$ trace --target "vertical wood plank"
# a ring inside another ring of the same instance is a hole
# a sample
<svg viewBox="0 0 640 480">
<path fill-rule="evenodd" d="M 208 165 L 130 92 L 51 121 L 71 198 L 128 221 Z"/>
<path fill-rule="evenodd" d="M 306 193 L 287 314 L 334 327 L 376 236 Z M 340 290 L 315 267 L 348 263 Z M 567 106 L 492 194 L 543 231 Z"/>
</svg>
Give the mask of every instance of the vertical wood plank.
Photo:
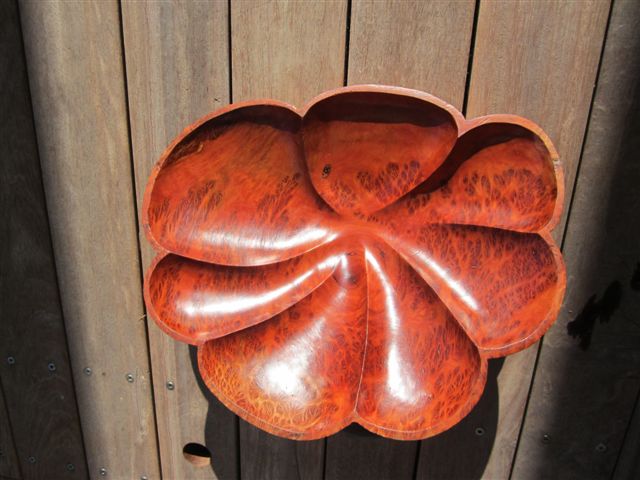
<svg viewBox="0 0 640 480">
<path fill-rule="evenodd" d="M 578 2 L 546 2 L 543 6 L 536 2 L 516 1 L 481 1 L 479 11 L 467 111 L 468 118 L 491 113 L 510 113 L 522 115 L 539 123 L 550 136 L 559 152 L 565 170 L 566 198 L 570 200 L 576 172 L 609 11 L 609 2 L 597 0 Z M 535 346 L 506 359 L 498 378 L 499 410 L 496 440 L 484 474 L 485 478 L 508 478 L 527 397 L 537 350 Z M 567 208 L 555 235 L 556 239 L 561 239 Z"/>
<path fill-rule="evenodd" d="M 10 424 L 2 390 L 2 386 L 0 384 L 0 478 L 6 478 L 12 480 L 19 480 L 21 477 Z"/>
<path fill-rule="evenodd" d="M 341 1 L 311 2 L 237 1 L 231 2 L 232 89 L 234 101 L 261 98 L 273 98 L 301 106 L 320 92 L 343 85 L 347 2 Z M 240 425 L 240 446 L 242 479 L 321 479 L 323 474 L 324 441 L 298 442 L 273 436 L 262 431 L 241 420 Z"/>
<path fill-rule="evenodd" d="M 228 2 L 142 2 L 124 1 L 122 5 L 122 14 L 137 205 L 141 208 L 144 191 L 151 169 L 164 149 L 182 129 L 197 119 L 229 102 L 228 29 Z M 237 418 L 216 400 L 199 388 L 197 367 L 192 364 L 187 345 L 174 341 L 157 327 L 151 318 L 148 323 L 160 450 L 164 478 L 211 479 L 211 469 L 190 464 L 183 455 L 183 446 L 189 442 L 208 446 L 212 456 L 212 467 L 218 478 L 237 478 Z M 140 228 L 140 237 L 143 265 L 148 266 L 155 254 Z M 174 390 L 166 389 L 167 382 L 174 382 Z"/>
<path fill-rule="evenodd" d="M 383 83 L 420 89 L 441 97 L 459 108 L 463 105 L 467 67 L 475 5 L 475 1 L 445 2 L 364 1 L 356 0 L 352 3 L 349 50 L 348 83 Z M 385 439 L 372 435 L 355 425 L 327 439 L 326 478 L 333 479 L 377 478 L 409 479 L 414 477 L 420 442 L 403 442 Z"/>
<path fill-rule="evenodd" d="M 463 101 L 474 12 L 475 0 L 463 0 L 455 2 L 440 0 L 426 2 L 417 0 L 408 1 L 394 0 L 375 1 L 371 0 L 354 0 L 352 6 L 348 77 L 348 84 L 375 83 L 409 87 L 425 91 L 441 98 L 461 109 Z"/>
<path fill-rule="evenodd" d="M 109 478 L 160 478 L 145 326 L 143 312 L 131 175 L 118 2 L 50 2 L 24 1 L 20 8 L 37 136 L 61 295 L 90 474 L 92 478 L 103 478 L 102 470 Z"/>
<path fill-rule="evenodd" d="M 302 106 L 315 95 L 329 89 L 342 86 L 344 77 L 344 56 L 347 1 L 343 0 L 328 0 L 319 2 L 278 1 L 270 0 L 235 0 L 231 3 L 232 63 L 233 102 L 259 98 L 271 98 Z"/>
<path fill-rule="evenodd" d="M 0 426 L 0 451 L 0 475 L 18 477 L 18 459 L 25 478 L 75 478 L 88 475 L 60 304 L 35 135 L 17 2 L 13 1 L 0 2 L 0 142 L 4 146 L 0 168 L 0 314 L 0 374 L 3 378 L 0 393 L 0 416 L 7 415 Z M 14 442 L 18 456 L 13 450 Z"/>
<path fill-rule="evenodd" d="M 635 273 L 640 260 L 640 234 L 638 185 L 640 181 L 640 45 L 640 5 L 637 1 L 621 0 L 614 2 L 594 101 L 564 243 L 568 285 L 564 308 L 558 321 L 544 338 L 514 469 L 514 478 L 524 479 L 544 477 L 606 479 L 611 478 L 634 408 L 640 387 L 640 329 L 637 321 L 640 304 L 640 274 Z M 539 440 L 545 435 L 550 436 L 547 444 Z"/>
</svg>

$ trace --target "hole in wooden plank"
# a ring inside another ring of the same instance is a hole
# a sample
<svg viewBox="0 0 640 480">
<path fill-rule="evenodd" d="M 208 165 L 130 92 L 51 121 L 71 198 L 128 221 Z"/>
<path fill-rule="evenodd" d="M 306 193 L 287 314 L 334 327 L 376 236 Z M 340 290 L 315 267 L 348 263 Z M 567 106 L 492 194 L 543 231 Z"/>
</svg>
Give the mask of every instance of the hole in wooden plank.
<svg viewBox="0 0 640 480">
<path fill-rule="evenodd" d="M 196 443 L 187 443 L 183 448 L 183 453 L 184 457 L 188 462 L 197 467 L 205 467 L 210 465 L 211 461 L 211 454 L 208 448 L 202 444 Z"/>
</svg>

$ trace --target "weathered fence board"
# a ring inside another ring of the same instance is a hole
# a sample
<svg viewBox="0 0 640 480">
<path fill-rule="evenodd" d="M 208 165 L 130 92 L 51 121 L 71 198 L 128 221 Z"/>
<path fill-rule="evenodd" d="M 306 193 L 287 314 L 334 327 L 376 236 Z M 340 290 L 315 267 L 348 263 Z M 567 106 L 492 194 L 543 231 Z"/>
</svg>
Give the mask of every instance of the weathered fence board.
<svg viewBox="0 0 640 480">
<path fill-rule="evenodd" d="M 637 159 L 640 142 L 640 8 L 639 2 L 622 0 L 614 2 L 600 73 L 564 242 L 568 284 L 565 306 L 557 322 L 544 338 L 514 469 L 514 478 L 527 479 L 554 477 L 570 479 L 608 479 L 612 475 L 640 388 L 640 327 L 637 321 L 640 304 L 640 278 L 633 280 L 640 256 L 640 224 L 637 220 L 640 203 L 636 188 L 640 182 L 640 164 Z M 542 443 L 545 434 L 549 440 Z"/>
<path fill-rule="evenodd" d="M 314 96 L 325 90 L 341 86 L 344 78 L 344 62 L 347 1 L 307 2 L 263 2 L 233 1 L 231 5 L 231 33 L 232 83 L 233 101 L 261 98 L 275 98 L 301 107 Z M 322 478 L 325 441 L 297 442 L 270 435 L 241 420 L 240 429 L 241 470 L 243 479 L 284 479 L 299 478 L 312 480 Z"/>
<path fill-rule="evenodd" d="M 301 107 L 314 96 L 328 89 L 342 86 L 344 77 L 344 58 L 347 4 L 347 0 L 329 0 L 322 2 L 281 2 L 273 1 L 255 2 L 251 0 L 234 0 L 231 4 L 231 32 L 232 90 L 234 102 L 262 98 L 271 98 L 287 102 Z"/>
<path fill-rule="evenodd" d="M 137 208 L 141 208 L 144 191 L 151 169 L 164 149 L 181 130 L 197 119 L 229 102 L 228 31 L 228 2 L 143 2 L 125 1 L 122 5 L 122 15 L 133 157 L 135 173 Z M 212 466 L 219 478 L 237 478 L 237 418 L 209 396 L 205 396 L 199 388 L 187 345 L 175 341 L 162 332 L 150 318 L 148 324 L 162 470 L 165 478 L 211 479 L 211 469 L 199 467 L 185 460 L 182 448 L 189 443 L 205 445 L 210 449 Z M 143 266 L 147 267 L 155 255 L 141 228 L 140 238 Z M 167 382 L 173 382 L 173 391 L 167 388 Z"/>
<path fill-rule="evenodd" d="M 86 463 L 60 304 L 32 114 L 17 3 L 13 1 L 0 2 L 0 142 L 2 149 L 0 168 L 0 372 L 8 414 L 7 429 L 11 424 L 17 458 L 24 478 L 72 478 L 86 475 Z M 0 464 L 10 460 L 14 454 L 12 445 L 3 440 Z M 0 424 L 3 439 L 10 433 Z M 4 405 L 0 405 L 0 416 L 5 414 Z"/>
<path fill-rule="evenodd" d="M 466 116 L 472 117 L 490 113 L 512 113 L 522 115 L 539 123 L 550 136 L 559 152 L 565 170 L 566 198 L 570 199 L 592 95 L 609 9 L 609 1 L 559 2 L 544 3 L 544 9 L 537 2 L 481 1 L 479 9 Z M 534 346 L 518 354 L 507 358 L 498 376 L 499 410 L 496 440 L 484 474 L 486 478 L 506 478 L 509 474 L 528 393 L 537 350 Z M 556 232 L 556 239 L 561 238 L 566 212 Z"/>
<path fill-rule="evenodd" d="M 351 9 L 347 80 L 349 84 L 366 83 L 383 83 L 421 89 L 445 99 L 461 109 L 463 102 L 475 3 L 471 1 L 451 3 L 443 2 L 406 2 L 390 1 L 386 2 L 354 1 Z M 368 433 L 359 427 L 354 426 L 327 439 L 326 477 L 330 479 L 381 478 L 409 479 L 414 477 L 420 442 L 404 442 L 384 439 Z M 443 52 L 447 52 L 447 62 L 443 61 Z"/>
<path fill-rule="evenodd" d="M 373 83 L 402 86 L 422 90 L 437 96 L 462 109 L 470 43 L 473 26 L 475 0 L 462 0 L 454 2 L 440 1 L 427 2 L 394 0 L 377 1 L 371 0 L 354 0 L 352 5 L 349 50 L 348 84 Z"/>
<path fill-rule="evenodd" d="M 111 478 L 160 478 L 143 306 L 134 210 L 118 4 L 114 2 L 50 2 L 24 1 L 20 7 L 38 143 L 62 301 L 90 476 L 99 478 L 101 469 Z"/>
</svg>

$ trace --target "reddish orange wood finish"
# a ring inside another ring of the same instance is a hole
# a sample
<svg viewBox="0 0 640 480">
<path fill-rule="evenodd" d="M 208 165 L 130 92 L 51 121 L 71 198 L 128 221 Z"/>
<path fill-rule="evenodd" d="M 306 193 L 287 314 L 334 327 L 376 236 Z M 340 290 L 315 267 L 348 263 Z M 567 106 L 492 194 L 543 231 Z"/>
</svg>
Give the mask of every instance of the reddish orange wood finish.
<svg viewBox="0 0 640 480">
<path fill-rule="evenodd" d="M 153 172 L 145 194 L 143 210 L 145 233 L 160 253 L 145 278 L 145 298 L 150 315 L 173 338 L 199 346 L 199 369 L 207 385 L 229 408 L 248 421 L 272 433 L 293 439 L 313 439 L 328 436 L 354 421 L 381 435 L 398 439 L 423 439 L 451 427 L 471 410 L 483 392 L 488 358 L 514 353 L 537 341 L 555 320 L 563 298 L 566 279 L 561 255 L 550 236 L 563 208 L 563 179 L 558 157 L 548 137 L 532 121 L 509 115 L 495 115 L 467 121 L 455 108 L 425 93 L 393 87 L 355 86 L 324 93 L 302 110 L 279 102 L 261 101 L 232 105 L 205 117 L 186 129 L 166 150 Z"/>
</svg>

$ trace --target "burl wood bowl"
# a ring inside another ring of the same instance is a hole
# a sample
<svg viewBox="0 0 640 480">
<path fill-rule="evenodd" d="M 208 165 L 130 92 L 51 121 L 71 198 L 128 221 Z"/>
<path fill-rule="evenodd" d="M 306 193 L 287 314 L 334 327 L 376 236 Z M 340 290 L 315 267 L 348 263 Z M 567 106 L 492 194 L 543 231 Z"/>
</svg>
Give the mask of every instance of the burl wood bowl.
<svg viewBox="0 0 640 480">
<path fill-rule="evenodd" d="M 448 429 L 468 414 L 483 393 L 488 359 L 512 354 L 536 342 L 556 319 L 566 286 L 562 256 L 549 234 L 559 218 L 563 202 L 563 181 L 557 154 L 546 134 L 529 120 L 510 115 L 493 115 L 466 121 L 458 110 L 429 94 L 395 87 L 357 86 L 326 92 L 301 109 L 272 100 L 232 104 L 193 123 L 166 149 L 150 177 L 143 206 L 144 228 L 158 255 L 144 280 L 147 310 L 161 328 L 177 340 L 198 346 L 199 370 L 210 390 L 234 413 L 266 431 L 292 439 L 314 439 L 333 434 L 354 421 L 382 436 L 405 440 L 426 438 Z"/>
</svg>

